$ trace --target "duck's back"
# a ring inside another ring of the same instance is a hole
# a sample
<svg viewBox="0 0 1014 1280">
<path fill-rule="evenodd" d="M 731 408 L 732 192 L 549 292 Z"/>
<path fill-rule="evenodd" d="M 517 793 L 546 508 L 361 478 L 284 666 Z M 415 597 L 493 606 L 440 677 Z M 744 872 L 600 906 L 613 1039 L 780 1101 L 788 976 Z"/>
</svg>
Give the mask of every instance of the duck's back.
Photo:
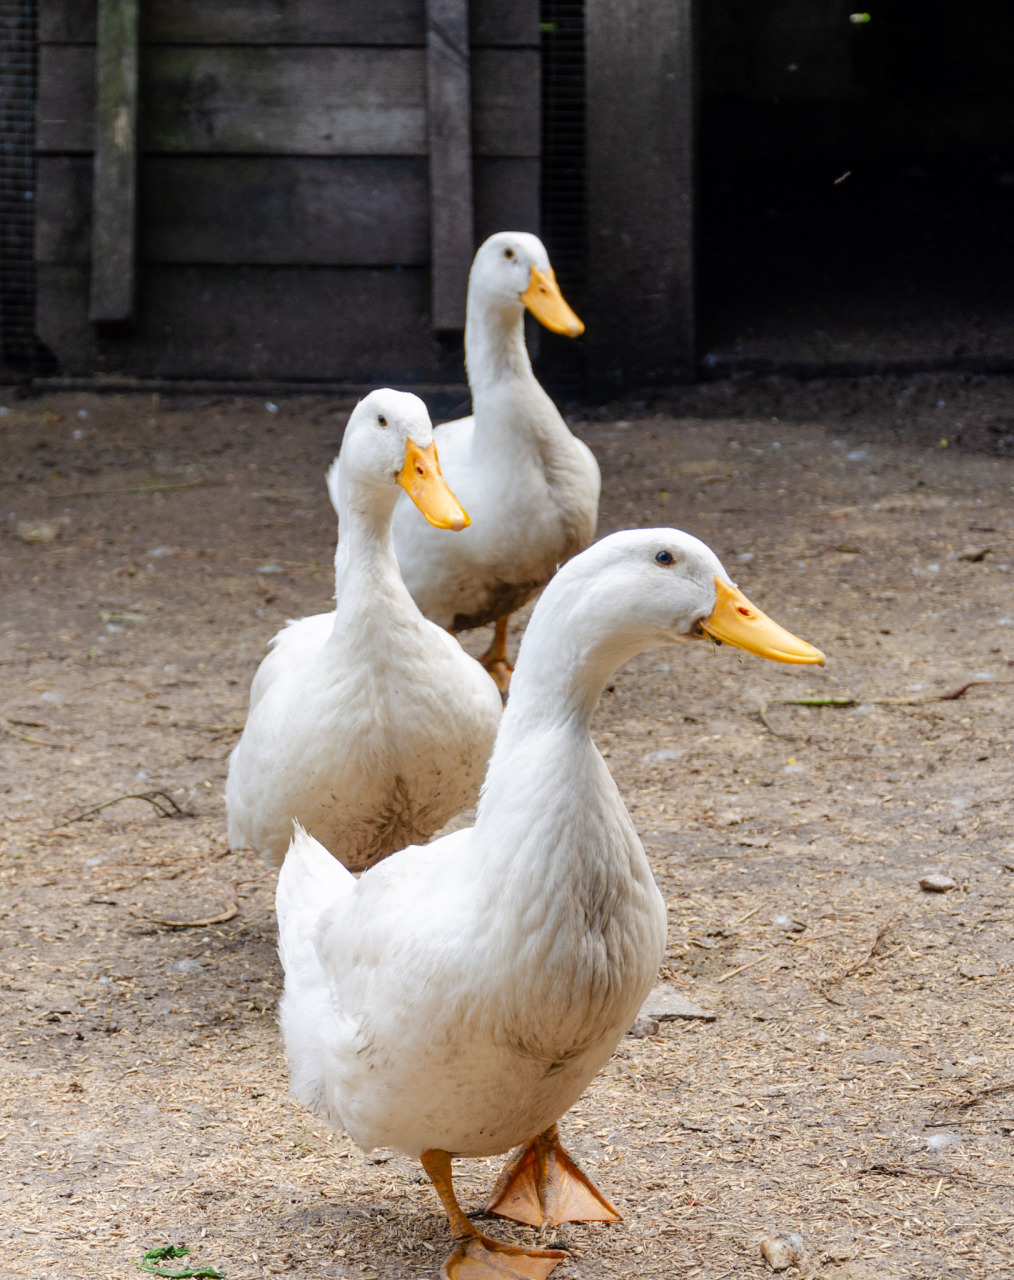
<svg viewBox="0 0 1014 1280">
<path fill-rule="evenodd" d="M 568 430 L 548 396 L 535 381 L 507 385 L 480 401 L 481 422 L 474 416 L 438 426 L 435 435 L 443 473 L 473 523 L 454 539 L 440 539 L 437 529 L 416 527 L 408 500 L 399 500 L 393 523 L 396 551 L 404 582 L 423 613 L 446 629 L 465 630 L 491 622 L 518 609 L 543 587 L 557 567 L 590 543 L 595 532 L 600 484 L 599 468 L 590 450 Z"/>
</svg>

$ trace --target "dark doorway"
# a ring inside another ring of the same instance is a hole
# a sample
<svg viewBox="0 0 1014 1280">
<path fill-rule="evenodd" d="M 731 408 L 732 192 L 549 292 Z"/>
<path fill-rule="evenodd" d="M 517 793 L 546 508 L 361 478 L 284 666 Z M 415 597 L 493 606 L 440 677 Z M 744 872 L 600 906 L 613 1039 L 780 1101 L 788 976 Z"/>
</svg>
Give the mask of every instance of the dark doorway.
<svg viewBox="0 0 1014 1280">
<path fill-rule="evenodd" d="M 890 0 L 869 6 L 845 0 L 714 0 L 700 9 L 701 123 L 699 145 L 699 351 L 705 368 L 1014 368 L 1014 6 L 1007 0 Z"/>
</svg>

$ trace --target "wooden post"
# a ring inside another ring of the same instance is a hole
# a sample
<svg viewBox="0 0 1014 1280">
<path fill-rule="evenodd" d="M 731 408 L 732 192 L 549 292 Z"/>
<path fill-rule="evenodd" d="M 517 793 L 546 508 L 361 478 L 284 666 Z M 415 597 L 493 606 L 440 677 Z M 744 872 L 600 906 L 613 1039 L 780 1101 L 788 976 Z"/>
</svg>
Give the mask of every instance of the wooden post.
<svg viewBox="0 0 1014 1280">
<path fill-rule="evenodd" d="M 427 0 L 427 81 L 431 232 L 432 322 L 437 330 L 459 330 L 464 328 L 468 275 L 474 250 L 470 65 L 468 0 Z"/>
<path fill-rule="evenodd" d="M 122 322 L 133 318 L 135 287 L 137 167 L 139 0 L 99 0 L 98 15 L 96 138 L 94 164 L 90 320 L 94 322 Z"/>
<path fill-rule="evenodd" d="M 692 378 L 694 367 L 693 187 L 694 115 L 692 0 L 586 0 L 586 99 L 589 238 L 586 311 L 589 381 L 599 393 Z"/>
</svg>

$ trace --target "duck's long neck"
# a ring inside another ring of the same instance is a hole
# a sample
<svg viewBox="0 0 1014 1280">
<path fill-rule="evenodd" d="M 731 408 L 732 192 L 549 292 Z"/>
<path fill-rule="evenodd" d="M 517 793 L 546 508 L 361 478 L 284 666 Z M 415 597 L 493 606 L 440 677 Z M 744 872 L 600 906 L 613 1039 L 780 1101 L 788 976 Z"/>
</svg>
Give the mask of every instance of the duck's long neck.
<svg viewBox="0 0 1014 1280">
<path fill-rule="evenodd" d="M 612 635 L 595 628 L 588 603 L 571 590 L 559 609 L 547 597 L 536 611 L 525 636 L 477 814 L 476 831 L 489 855 L 493 874 L 547 876 L 552 863 L 551 879 L 580 878 L 587 873 L 599 879 L 612 858 L 616 874 L 630 876 L 631 840 L 641 851 L 630 819 L 605 764 L 590 737 L 590 723 L 606 682 L 620 664 L 647 646 L 641 637 Z M 594 860 L 583 857 L 591 846 L 601 846 Z M 504 830 L 503 813 L 513 815 Z"/>
<path fill-rule="evenodd" d="M 486 403 L 492 398 L 499 399 L 504 393 L 504 387 L 508 385 L 511 394 L 516 395 L 519 389 L 530 388 L 541 390 L 533 372 L 524 337 L 524 309 L 520 304 L 508 307 L 485 305 L 473 289 L 469 292 L 465 336 L 466 367 L 477 420 L 481 420 Z"/>
<path fill-rule="evenodd" d="M 361 598 L 359 587 L 368 581 L 371 598 L 375 601 L 386 599 L 402 603 L 411 599 L 404 585 L 397 565 L 391 527 L 392 516 L 399 492 L 390 485 L 378 486 L 365 484 L 341 472 L 339 476 L 337 503 L 339 522 L 339 537 L 335 557 L 335 597 L 338 614 L 342 616 L 344 603 L 351 597 L 358 602 Z"/>
</svg>

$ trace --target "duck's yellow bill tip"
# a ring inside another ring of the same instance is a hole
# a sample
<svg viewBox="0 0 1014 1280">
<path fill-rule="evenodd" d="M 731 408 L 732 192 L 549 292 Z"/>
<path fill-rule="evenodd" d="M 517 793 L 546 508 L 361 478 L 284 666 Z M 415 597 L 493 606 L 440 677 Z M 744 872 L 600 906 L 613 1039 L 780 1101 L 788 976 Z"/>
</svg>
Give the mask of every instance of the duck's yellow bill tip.
<svg viewBox="0 0 1014 1280">
<path fill-rule="evenodd" d="M 825 656 L 819 649 L 792 634 L 753 605 L 739 589 L 725 582 L 716 575 L 716 604 L 711 614 L 700 623 L 700 628 L 714 639 L 773 661 L 791 664 L 825 665 Z"/>
<path fill-rule="evenodd" d="M 441 474 L 436 448 L 433 443 L 423 448 L 409 438 L 406 447 L 405 461 L 397 480 L 429 523 L 437 528 L 461 531 L 471 523 L 470 518 L 457 500 Z"/>
<path fill-rule="evenodd" d="M 530 269 L 530 282 L 528 287 L 520 296 L 522 302 L 535 318 L 550 331 L 567 336 L 578 337 L 584 332 L 585 326 L 564 299 L 551 267 L 544 273 L 533 265 Z"/>
</svg>

